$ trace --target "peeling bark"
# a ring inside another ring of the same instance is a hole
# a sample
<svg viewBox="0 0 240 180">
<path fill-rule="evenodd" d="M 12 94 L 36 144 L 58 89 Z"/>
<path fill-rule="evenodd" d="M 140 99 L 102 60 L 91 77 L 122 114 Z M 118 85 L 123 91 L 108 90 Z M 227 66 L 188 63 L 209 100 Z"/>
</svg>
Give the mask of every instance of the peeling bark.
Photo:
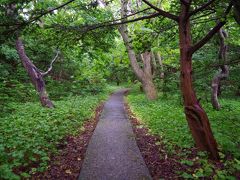
<svg viewBox="0 0 240 180">
<path fill-rule="evenodd" d="M 28 57 L 25 52 L 24 46 L 21 39 L 18 37 L 16 41 L 16 48 L 20 59 L 31 80 L 31 81 L 35 88 L 38 93 L 40 101 L 43 107 L 53 108 L 54 106 L 50 99 L 49 99 L 45 86 L 45 82 L 44 82 L 42 73 L 39 70 L 31 61 Z"/>
<path fill-rule="evenodd" d="M 181 89 L 183 97 L 185 112 L 186 118 L 196 145 L 200 150 L 204 150 L 210 153 L 210 158 L 217 160 L 219 157 L 218 153 L 217 144 L 214 138 L 207 115 L 197 98 L 193 87 L 192 76 L 192 53 L 190 53 L 191 43 L 190 19 L 188 17 L 189 13 L 190 3 L 185 4 L 181 2 L 181 12 L 179 18 L 179 28 L 180 50 L 180 67 L 181 73 L 180 77 L 181 85 Z"/>
<path fill-rule="evenodd" d="M 220 93 L 220 82 L 225 79 L 229 76 L 229 69 L 227 65 L 220 66 L 221 70 L 217 75 L 216 74 L 212 81 L 211 86 L 212 90 L 211 95 L 211 102 L 214 109 L 219 110 L 220 110 L 221 106 L 218 100 L 218 96 Z M 224 62 L 222 63 L 224 64 L 226 63 L 227 55 L 227 45 L 225 44 L 225 40 L 227 37 L 227 33 L 222 29 L 220 29 L 219 32 L 220 41 L 219 56 L 219 60 Z"/>
</svg>

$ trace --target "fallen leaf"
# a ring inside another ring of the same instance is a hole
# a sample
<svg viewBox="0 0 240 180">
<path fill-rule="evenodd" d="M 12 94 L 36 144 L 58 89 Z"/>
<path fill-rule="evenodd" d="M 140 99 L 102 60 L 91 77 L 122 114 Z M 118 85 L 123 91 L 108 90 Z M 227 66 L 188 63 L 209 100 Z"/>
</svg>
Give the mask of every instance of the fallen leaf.
<svg viewBox="0 0 240 180">
<path fill-rule="evenodd" d="M 65 173 L 70 174 L 72 173 L 71 170 L 69 170 L 69 169 L 65 171 Z"/>
</svg>

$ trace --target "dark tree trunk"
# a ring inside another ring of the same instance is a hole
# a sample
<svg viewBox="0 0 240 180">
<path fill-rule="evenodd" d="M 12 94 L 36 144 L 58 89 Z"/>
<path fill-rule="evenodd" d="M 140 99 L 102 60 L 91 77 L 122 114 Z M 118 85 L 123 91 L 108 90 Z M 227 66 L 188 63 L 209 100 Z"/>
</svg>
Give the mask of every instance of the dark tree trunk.
<svg viewBox="0 0 240 180">
<path fill-rule="evenodd" d="M 118 87 L 120 85 L 120 81 L 118 77 L 116 77 L 116 82 Z"/>
<path fill-rule="evenodd" d="M 179 27 L 180 49 L 180 67 L 181 73 L 180 77 L 181 83 L 181 89 L 183 97 L 184 102 L 185 114 L 192 134 L 196 144 L 196 147 L 202 150 L 208 151 L 210 154 L 210 158 L 215 159 L 219 159 L 217 144 L 214 138 L 207 115 L 197 98 L 193 87 L 192 78 L 192 51 L 190 53 L 191 43 L 190 20 L 188 16 L 190 4 L 186 3 L 181 3 L 181 13 L 179 19 Z"/>
<path fill-rule="evenodd" d="M 27 56 L 25 52 L 24 46 L 21 39 L 18 36 L 16 43 L 16 48 L 20 59 L 31 80 L 31 81 L 35 88 L 38 93 L 42 106 L 50 108 L 53 108 L 54 106 L 50 99 L 49 99 L 48 95 L 46 91 L 45 84 L 42 73 L 36 67 Z"/>
<path fill-rule="evenodd" d="M 220 110 L 221 107 L 219 102 L 218 99 L 219 94 L 221 93 L 220 86 L 221 81 L 225 79 L 229 76 L 229 69 L 227 65 L 222 65 L 221 67 L 221 71 L 213 78 L 211 86 L 212 90 L 211 97 L 211 102 L 214 109 L 219 110 Z M 227 53 L 227 45 L 225 44 L 225 40 L 227 37 L 227 33 L 222 29 L 220 29 L 219 32 L 220 41 L 219 56 L 219 61 L 223 63 L 224 64 L 226 63 Z"/>
<path fill-rule="evenodd" d="M 222 93 L 221 86 L 222 86 L 220 82 L 218 88 L 217 96 L 220 96 Z"/>
<path fill-rule="evenodd" d="M 240 96 L 240 86 L 238 86 L 238 88 L 236 92 L 236 96 Z"/>
<path fill-rule="evenodd" d="M 234 0 L 232 1 L 234 5 L 233 14 L 236 21 L 240 26 L 240 0 Z"/>
</svg>

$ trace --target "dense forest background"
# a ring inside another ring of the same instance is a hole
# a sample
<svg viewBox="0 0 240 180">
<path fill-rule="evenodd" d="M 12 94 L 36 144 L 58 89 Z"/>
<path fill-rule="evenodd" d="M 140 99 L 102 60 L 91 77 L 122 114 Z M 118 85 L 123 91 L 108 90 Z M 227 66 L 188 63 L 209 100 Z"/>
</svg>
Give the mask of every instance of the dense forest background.
<svg viewBox="0 0 240 180">
<path fill-rule="evenodd" d="M 240 35 L 240 1 L 188 0 L 177 1 L 155 0 L 151 1 L 139 0 L 106 1 L 50 0 L 43 1 L 39 0 L 30 1 L 26 0 L 0 0 L 0 7 L 0 157 L 0 179 L 10 179 L 27 178 L 38 172 L 46 170 L 50 154 L 57 151 L 57 143 L 69 134 L 76 134 L 79 130 L 75 127 L 81 127 L 84 121 L 92 116 L 92 110 L 112 92 L 119 87 L 132 87 L 132 93 L 126 98 L 133 111 L 153 133 L 163 137 L 165 145 L 169 152 L 173 152 L 178 146 L 184 150 L 195 146 L 207 152 L 209 159 L 223 162 L 222 166 L 209 165 L 206 154 L 200 155 L 201 162 L 196 160 L 197 167 L 193 171 L 180 174 L 185 178 L 215 177 L 221 179 L 232 179 L 239 177 L 240 165 Z M 181 162 L 191 167 L 193 159 Z"/>
</svg>

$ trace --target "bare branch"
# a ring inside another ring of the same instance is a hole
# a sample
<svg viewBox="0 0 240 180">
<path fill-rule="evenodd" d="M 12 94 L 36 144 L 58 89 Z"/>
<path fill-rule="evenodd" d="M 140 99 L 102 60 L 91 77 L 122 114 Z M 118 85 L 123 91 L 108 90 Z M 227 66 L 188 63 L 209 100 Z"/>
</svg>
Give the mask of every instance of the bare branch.
<svg viewBox="0 0 240 180">
<path fill-rule="evenodd" d="M 222 21 L 222 22 L 217 23 L 215 27 L 211 30 L 208 33 L 208 34 L 197 43 L 190 48 L 189 52 L 192 54 L 206 44 L 209 40 L 210 39 L 215 35 L 222 26 L 225 26 L 223 25 L 227 22 L 226 21 Z"/>
<path fill-rule="evenodd" d="M 159 12 L 160 15 L 168 18 L 178 22 L 179 17 L 163 10 L 157 7 L 146 0 L 143 0 L 143 2 L 147 4 L 149 6 L 155 10 Z"/>
<path fill-rule="evenodd" d="M 209 0 L 209 1 L 198 8 L 194 10 L 189 13 L 189 17 L 196 14 L 197 13 L 203 10 L 213 3 L 215 0 Z"/>
<path fill-rule="evenodd" d="M 59 49 L 58 49 L 56 54 L 52 61 L 51 62 L 49 67 L 47 71 L 45 72 L 41 72 L 41 75 L 44 76 L 48 75 L 52 70 L 53 66 L 53 64 L 57 59 L 58 55 L 59 57 L 60 51 Z"/>
</svg>

